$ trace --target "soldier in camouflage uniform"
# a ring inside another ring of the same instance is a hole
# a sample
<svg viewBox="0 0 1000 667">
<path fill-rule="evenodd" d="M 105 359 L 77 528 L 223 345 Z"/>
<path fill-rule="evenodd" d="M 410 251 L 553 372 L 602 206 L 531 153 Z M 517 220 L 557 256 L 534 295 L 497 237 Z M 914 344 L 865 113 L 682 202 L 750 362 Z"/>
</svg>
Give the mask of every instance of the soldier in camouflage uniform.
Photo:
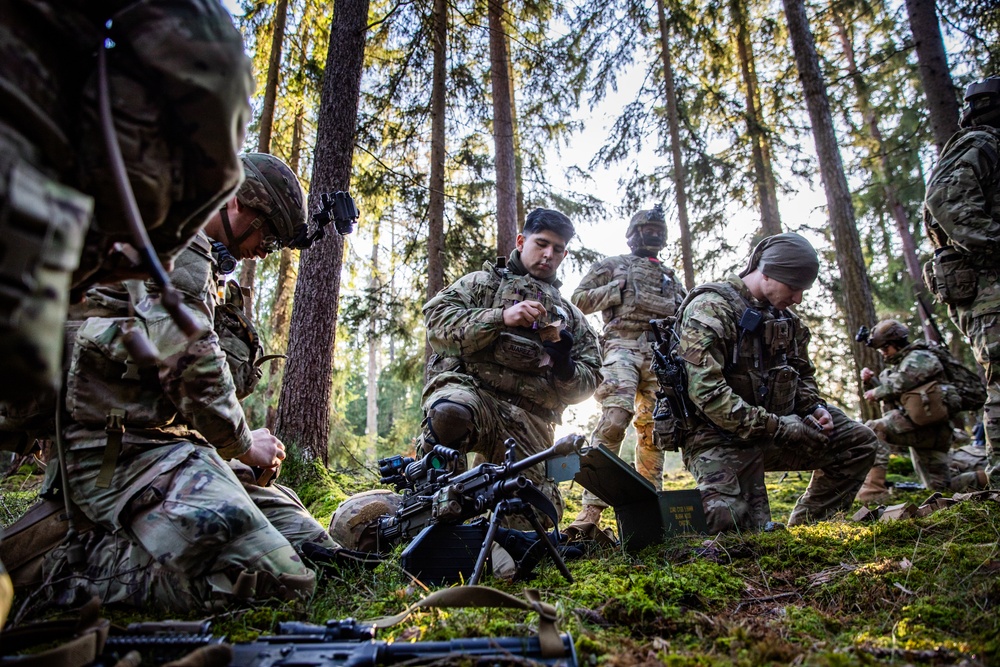
<svg viewBox="0 0 1000 667">
<path fill-rule="evenodd" d="M 860 502 L 878 502 L 887 496 L 886 475 L 891 446 L 909 448 L 915 470 L 924 485 L 930 489 L 959 491 L 980 486 L 983 482 L 974 471 L 952 478 L 950 465 L 953 428 L 948 415 L 958 413 L 960 401 L 955 389 L 949 384 L 946 372 L 936 354 L 929 349 L 929 343 L 921 338 L 909 343 L 909 328 L 898 320 L 888 319 L 879 322 L 872 330 L 868 345 L 879 350 L 886 363 L 875 387 L 866 391 L 863 397 L 870 402 L 883 401 L 888 407 L 881 418 L 867 422 L 879 439 L 875 462 L 857 496 Z M 931 382 L 938 382 L 947 410 L 943 419 L 934 423 L 919 425 L 913 422 L 899 403 L 901 395 Z M 861 372 L 863 382 L 870 382 L 876 377 L 870 368 L 864 367 Z"/>
<path fill-rule="evenodd" d="M 556 427 L 566 406 L 590 398 L 601 379 L 601 357 L 596 335 L 581 312 L 559 294 L 558 267 L 567 254 L 566 246 L 575 233 L 569 218 L 557 211 L 538 208 L 529 214 L 505 267 L 487 263 L 482 270 L 465 275 L 427 302 L 423 308 L 429 343 L 434 352 L 429 363 L 428 380 L 424 390 L 424 449 L 439 443 L 465 453 L 473 451 L 496 463 L 503 462 L 505 439 L 515 438 L 520 459 L 552 446 Z M 525 473 L 554 503 L 560 518 L 563 507 L 557 484 L 546 478 L 542 464 Z M 510 527 L 530 528 L 515 521 Z"/>
<path fill-rule="evenodd" d="M 254 469 L 276 469 L 285 457 L 285 446 L 266 429 L 250 430 L 237 396 L 250 393 L 244 379 L 254 376 L 238 372 L 236 384 L 215 326 L 219 278 L 210 240 L 219 240 L 216 253 L 230 253 L 234 258 L 262 257 L 299 237 L 306 224 L 301 186 L 291 170 L 278 159 L 261 153 L 242 156 L 247 180 L 179 257 L 171 278 L 204 330 L 200 336 L 188 340 L 166 314 L 154 284 L 128 280 L 123 286 L 92 288 L 80 310 L 89 316 L 76 332 L 66 389 L 65 460 L 70 498 L 99 529 L 85 537 L 89 558 L 83 568 L 60 569 L 65 554 L 57 549 L 46 562 L 47 575 L 61 577 L 62 585 L 54 585 L 56 602 L 70 604 L 81 597 L 97 594 L 105 601 L 180 610 L 238 599 L 280 597 L 289 599 L 312 592 L 316 574 L 304 565 L 298 552 L 307 543 L 334 550 L 337 546 L 288 488 L 256 486 Z M 159 361 L 144 358 L 125 337 L 138 330 L 158 352 Z"/>
<path fill-rule="evenodd" d="M 987 444 L 992 466 L 999 469 L 996 450 L 1000 441 L 1000 261 L 1000 108 L 1000 76 L 969 85 L 964 95 L 966 104 L 960 123 L 962 128 L 946 144 L 928 183 L 924 205 L 924 223 L 936 249 L 934 258 L 924 266 L 925 282 L 948 307 L 952 320 L 969 340 L 976 359 L 985 371 L 988 397 L 983 410 Z"/>
<path fill-rule="evenodd" d="M 809 331 L 789 306 L 797 304 L 818 275 L 817 251 L 798 234 L 784 233 L 764 239 L 755 249 L 746 270 L 719 283 L 712 283 L 692 289 L 677 326 L 680 340 L 677 350 L 687 374 L 687 393 L 695 414 L 682 447 L 685 464 L 698 483 L 710 530 L 758 529 L 772 519 L 764 481 L 765 470 L 814 470 L 813 477 L 789 518 L 790 526 L 823 519 L 849 507 L 875 456 L 876 438 L 873 432 L 822 401 L 815 380 L 815 369 L 808 356 Z"/>
<path fill-rule="evenodd" d="M 98 109 L 98 50 L 104 45 L 112 120 L 128 177 L 154 250 L 165 261 L 176 256 L 240 182 L 242 172 L 237 155 L 250 114 L 248 99 L 252 89 L 250 63 L 229 13 L 217 3 L 200 0 L 68 0 L 8 0 L 0 13 L 0 100 L 0 233 L 5 249 L 0 258 L 0 399 L 18 400 L 24 392 L 57 390 L 63 342 L 62 329 L 71 288 L 77 296 L 97 281 L 146 274 L 121 246 L 132 242 L 105 146 Z"/>
<path fill-rule="evenodd" d="M 661 205 L 641 211 L 632 216 L 626 235 L 632 254 L 609 257 L 596 263 L 572 295 L 572 302 L 586 314 L 600 311 L 605 325 L 602 337 L 604 364 L 602 368 L 604 379 L 594 395 L 602 405 L 602 415 L 593 435 L 593 442 L 618 453 L 633 415 L 638 438 L 635 455 L 635 469 L 658 488 L 662 488 L 664 452 L 654 445 L 652 415 L 657 387 L 656 378 L 651 369 L 652 355 L 652 337 L 649 320 L 672 316 L 686 294 L 672 269 L 661 263 L 656 254 L 665 246 L 666 226 Z M 597 523 L 606 504 L 586 489 L 583 495 L 583 508 L 575 521 Z"/>
</svg>

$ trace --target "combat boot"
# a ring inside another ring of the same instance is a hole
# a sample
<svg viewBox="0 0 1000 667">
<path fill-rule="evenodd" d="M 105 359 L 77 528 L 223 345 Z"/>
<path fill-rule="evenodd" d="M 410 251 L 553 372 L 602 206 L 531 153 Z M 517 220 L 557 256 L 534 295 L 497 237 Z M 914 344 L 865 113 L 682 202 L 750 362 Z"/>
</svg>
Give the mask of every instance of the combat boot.
<svg viewBox="0 0 1000 667">
<path fill-rule="evenodd" d="M 599 526 L 604 507 L 595 505 L 585 504 L 574 520 L 573 524 L 592 523 Z"/>
<path fill-rule="evenodd" d="M 863 503 L 873 503 L 877 504 L 885 500 L 889 497 L 889 491 L 886 485 L 886 468 L 882 467 L 873 467 L 869 472 L 860 489 L 856 496 L 856 500 Z"/>
</svg>

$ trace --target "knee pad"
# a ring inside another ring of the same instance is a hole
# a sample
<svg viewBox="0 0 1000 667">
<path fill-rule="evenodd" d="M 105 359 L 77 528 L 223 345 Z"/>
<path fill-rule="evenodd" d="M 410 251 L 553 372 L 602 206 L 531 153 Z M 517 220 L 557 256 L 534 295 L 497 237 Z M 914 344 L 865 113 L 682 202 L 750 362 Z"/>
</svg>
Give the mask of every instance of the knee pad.
<svg viewBox="0 0 1000 667">
<path fill-rule="evenodd" d="M 468 407 L 445 399 L 437 402 L 428 409 L 426 422 L 428 430 L 436 443 L 449 447 L 454 447 L 470 434 L 474 427 L 473 414 Z"/>
<path fill-rule="evenodd" d="M 620 443 L 624 438 L 625 432 L 633 415 L 623 408 L 615 407 L 611 407 L 604 410 L 601 418 L 595 430 L 595 434 L 605 441 L 615 443 Z"/>
</svg>

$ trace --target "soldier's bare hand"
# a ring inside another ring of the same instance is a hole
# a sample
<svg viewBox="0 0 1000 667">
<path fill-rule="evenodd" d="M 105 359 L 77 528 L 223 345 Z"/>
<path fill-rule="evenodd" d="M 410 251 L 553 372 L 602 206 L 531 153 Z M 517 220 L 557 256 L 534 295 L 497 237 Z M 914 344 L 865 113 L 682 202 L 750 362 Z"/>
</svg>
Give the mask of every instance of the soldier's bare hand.
<svg viewBox="0 0 1000 667">
<path fill-rule="evenodd" d="M 812 415 L 818 422 L 822 428 L 824 433 L 828 436 L 832 435 L 834 430 L 834 425 L 832 415 L 826 408 L 819 406 L 814 411 Z"/>
<path fill-rule="evenodd" d="M 874 376 L 874 372 L 868 367 L 861 368 L 861 378 L 863 382 L 867 382 L 871 380 Z"/>
<path fill-rule="evenodd" d="M 251 449 L 238 458 L 242 462 L 250 466 L 266 468 L 276 468 L 286 458 L 285 445 L 266 428 L 252 430 L 252 442 Z"/>
<path fill-rule="evenodd" d="M 511 327 L 525 327 L 530 328 L 546 314 L 546 310 L 540 302 L 531 300 L 526 300 L 513 305 L 503 310 L 503 321 L 506 326 Z"/>
<path fill-rule="evenodd" d="M 872 402 L 876 401 L 875 392 L 874 390 L 868 390 L 864 393 L 863 398 L 868 401 Z"/>
</svg>

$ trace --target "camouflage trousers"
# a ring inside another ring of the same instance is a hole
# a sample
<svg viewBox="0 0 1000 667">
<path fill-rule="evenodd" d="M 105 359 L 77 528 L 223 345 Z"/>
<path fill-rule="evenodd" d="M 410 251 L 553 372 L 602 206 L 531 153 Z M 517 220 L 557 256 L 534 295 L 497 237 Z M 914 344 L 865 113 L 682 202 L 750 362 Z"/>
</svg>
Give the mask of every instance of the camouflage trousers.
<svg viewBox="0 0 1000 667">
<path fill-rule="evenodd" d="M 619 454 L 630 417 L 636 429 L 637 437 L 634 468 L 658 489 L 662 489 L 664 454 L 654 443 L 652 416 L 658 384 L 655 375 L 651 369 L 652 351 L 650 344 L 644 340 L 612 339 L 605 342 L 602 371 L 603 381 L 596 391 L 594 396 L 602 405 L 602 416 L 593 434 L 592 443 L 603 445 L 615 454 Z M 583 491 L 583 504 L 604 507 L 608 506 L 587 489 Z M 619 410 L 624 410 L 627 415 L 623 415 Z"/>
<path fill-rule="evenodd" d="M 968 339 L 976 360 L 985 372 L 987 395 L 983 418 L 988 452 L 993 466 L 1000 466 L 1000 457 L 997 451 L 1000 446 L 1000 270 L 980 271 L 977 295 L 971 304 L 963 306 L 949 306 L 949 315 L 958 328 Z"/>
<path fill-rule="evenodd" d="M 99 596 L 105 601 L 171 610 L 203 608 L 240 599 L 293 598 L 313 592 L 316 574 L 305 565 L 295 547 L 309 541 L 331 549 L 337 547 L 319 523 L 310 516 L 292 491 L 276 485 L 265 488 L 254 486 L 252 472 L 240 463 L 226 464 L 212 448 L 182 441 L 151 447 L 125 445 L 108 489 L 96 485 L 104 449 L 69 450 L 66 457 L 71 499 L 99 529 L 88 536 L 86 565 L 54 586 L 61 602 L 86 594 Z M 57 577 L 63 554 L 53 553 L 47 564 L 47 577 Z"/>
<path fill-rule="evenodd" d="M 477 453 L 490 463 L 503 463 L 506 451 L 504 444 L 508 438 L 513 438 L 517 444 L 517 460 L 522 459 L 548 448 L 554 443 L 555 424 L 545 418 L 500 399 L 489 392 L 473 385 L 470 378 L 468 383 L 461 381 L 444 382 L 425 390 L 424 412 L 440 401 L 445 400 L 465 406 L 473 413 L 474 431 L 457 447 L 462 454 Z M 539 464 L 522 473 L 554 504 L 558 516 L 561 520 L 564 506 L 557 484 L 546 476 L 544 464 Z M 531 524 L 525 519 L 518 517 L 507 521 L 504 525 L 520 530 L 531 530 Z M 434 442 L 425 421 L 421 447 Z M 467 464 L 464 458 L 459 460 L 460 468 L 464 470 Z"/>
<path fill-rule="evenodd" d="M 903 451 L 908 448 L 915 471 L 921 481 L 927 488 L 935 490 L 947 490 L 951 489 L 950 450 L 953 439 L 953 428 L 949 421 L 919 427 L 911 421 L 901 409 L 888 410 L 881 418 L 866 423 L 879 438 L 875 461 L 872 467 L 881 468 L 887 467 L 891 450 Z"/>
<path fill-rule="evenodd" d="M 731 442 L 713 429 L 703 425 L 692 432 L 684 443 L 683 456 L 686 467 L 696 480 L 700 489 L 709 531 L 716 532 L 737 529 L 758 529 L 772 519 L 763 474 L 768 471 L 813 470 L 813 475 L 805 492 L 797 502 L 788 521 L 789 526 L 825 519 L 850 507 L 874 460 L 877 438 L 869 428 L 849 418 L 837 408 L 829 407 L 834 423 L 834 432 L 828 444 L 809 447 L 763 439 L 742 443 Z"/>
</svg>

